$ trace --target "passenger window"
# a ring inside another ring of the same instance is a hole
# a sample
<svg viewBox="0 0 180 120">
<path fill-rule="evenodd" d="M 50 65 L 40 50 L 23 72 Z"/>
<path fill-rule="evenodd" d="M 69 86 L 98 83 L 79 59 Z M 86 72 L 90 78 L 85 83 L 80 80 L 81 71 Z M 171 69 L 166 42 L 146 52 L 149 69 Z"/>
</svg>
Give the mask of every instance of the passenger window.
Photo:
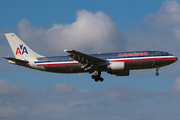
<svg viewBox="0 0 180 120">
<path fill-rule="evenodd" d="M 156 52 L 156 56 L 160 56 L 161 55 L 160 52 Z"/>
</svg>

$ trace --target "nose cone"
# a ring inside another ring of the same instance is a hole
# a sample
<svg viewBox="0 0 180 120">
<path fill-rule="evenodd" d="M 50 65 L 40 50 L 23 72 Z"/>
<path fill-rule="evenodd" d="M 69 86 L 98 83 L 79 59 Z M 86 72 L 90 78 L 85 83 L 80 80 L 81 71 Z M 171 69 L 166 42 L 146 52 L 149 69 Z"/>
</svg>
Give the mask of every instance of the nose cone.
<svg viewBox="0 0 180 120">
<path fill-rule="evenodd" d="M 166 62 L 168 63 L 166 64 L 171 64 L 177 61 L 179 59 L 175 56 L 171 56 L 173 57 L 169 57 L 169 58 Z"/>
<path fill-rule="evenodd" d="M 172 60 L 172 63 L 176 62 L 178 59 L 178 58 L 174 56 Z"/>
<path fill-rule="evenodd" d="M 177 61 L 178 59 L 176 56 L 174 60 Z"/>
</svg>

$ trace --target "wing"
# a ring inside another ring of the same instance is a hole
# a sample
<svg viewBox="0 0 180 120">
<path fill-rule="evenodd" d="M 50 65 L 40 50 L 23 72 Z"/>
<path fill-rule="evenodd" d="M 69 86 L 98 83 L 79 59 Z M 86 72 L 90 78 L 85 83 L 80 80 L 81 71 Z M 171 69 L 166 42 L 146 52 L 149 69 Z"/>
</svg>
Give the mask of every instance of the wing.
<svg viewBox="0 0 180 120">
<path fill-rule="evenodd" d="M 99 70 L 105 69 L 105 65 L 106 66 L 108 61 L 95 57 L 94 57 L 90 55 L 85 54 L 74 50 L 64 50 L 64 52 L 66 52 L 70 53 L 69 56 L 70 57 L 75 60 L 82 64 L 81 68 L 84 68 L 86 70 L 92 70 L 94 73 L 94 70 L 98 71 Z"/>
<path fill-rule="evenodd" d="M 14 64 L 25 66 L 28 62 L 28 61 L 18 59 L 9 57 L 2 57 L 9 60 L 8 62 Z"/>
</svg>

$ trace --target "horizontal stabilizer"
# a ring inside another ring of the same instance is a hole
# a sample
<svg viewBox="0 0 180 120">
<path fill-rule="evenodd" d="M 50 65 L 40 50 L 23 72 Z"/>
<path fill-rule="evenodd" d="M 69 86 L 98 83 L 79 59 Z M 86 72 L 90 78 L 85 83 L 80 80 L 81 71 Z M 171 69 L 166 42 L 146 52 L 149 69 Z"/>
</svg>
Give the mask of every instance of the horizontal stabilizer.
<svg viewBox="0 0 180 120">
<path fill-rule="evenodd" d="M 28 62 L 29 61 L 17 59 L 16 58 L 6 57 L 2 57 L 9 60 L 10 60 L 9 63 L 21 65 L 26 65 Z"/>
</svg>

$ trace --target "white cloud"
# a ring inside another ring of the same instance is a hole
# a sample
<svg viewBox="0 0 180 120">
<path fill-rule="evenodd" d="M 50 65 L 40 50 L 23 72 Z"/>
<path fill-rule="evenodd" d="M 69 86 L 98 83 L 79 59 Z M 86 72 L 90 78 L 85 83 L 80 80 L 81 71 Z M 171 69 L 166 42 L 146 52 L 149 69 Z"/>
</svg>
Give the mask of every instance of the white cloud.
<svg viewBox="0 0 180 120">
<path fill-rule="evenodd" d="M 8 120 L 13 119 L 17 120 L 21 119 L 32 120 L 41 119 L 45 120 L 52 119 L 56 120 L 63 119 L 85 119 L 89 120 L 94 119 L 112 119 L 116 120 L 123 119 L 129 120 L 160 119 L 166 120 L 171 119 L 179 119 L 179 97 L 173 92 L 179 92 L 179 77 L 172 86 L 172 91 L 165 90 L 157 91 L 150 91 L 139 89 L 129 88 L 119 85 L 117 85 L 106 88 L 102 91 L 75 90 L 74 86 L 63 83 L 58 83 L 54 84 L 55 91 L 51 89 L 45 90 L 33 90 L 13 84 L 8 80 L 0 79 L 0 118 Z M 77 17 L 75 22 L 71 24 L 59 24 L 57 23 L 48 28 L 40 27 L 33 27 L 27 19 L 24 19 L 18 23 L 19 36 L 28 42 L 42 53 L 52 54 L 54 52 L 55 54 L 63 52 L 63 48 L 72 48 L 88 52 L 108 51 L 121 50 L 126 42 L 125 42 L 116 26 L 107 15 L 102 12 L 93 13 L 85 10 L 77 11 Z M 167 1 L 169 2 L 164 2 L 159 12 L 156 14 L 146 17 L 144 21 L 147 24 L 153 25 L 153 29 L 149 32 L 139 27 L 135 32 L 129 31 L 123 32 L 126 36 L 128 45 L 126 50 L 142 50 L 154 48 L 158 50 L 164 50 L 178 53 L 180 49 L 177 37 L 172 36 L 178 34 L 179 18 L 179 4 L 175 1 Z M 72 93 L 70 94 L 57 94 L 57 92 L 62 93 Z M 174 70 L 169 69 L 168 73 Z M 166 20 L 162 20 L 166 18 Z M 20 94 L 25 93 L 27 94 Z"/>
<path fill-rule="evenodd" d="M 75 90 L 74 86 L 70 85 L 68 85 L 65 83 L 55 83 L 54 85 L 54 89 L 55 88 L 57 92 L 62 94 L 65 93 L 71 93 L 75 91 Z"/>
<path fill-rule="evenodd" d="M 15 31 L 19 31 L 15 33 L 33 49 L 38 53 L 43 55 L 46 56 L 52 56 L 67 55 L 67 53 L 64 53 L 64 49 L 75 49 L 85 53 L 109 52 L 120 51 L 124 49 L 125 45 L 125 41 L 123 36 L 117 27 L 117 25 L 111 20 L 109 16 L 100 11 L 96 13 L 93 13 L 89 11 L 85 10 L 79 10 L 77 13 L 76 21 L 70 24 L 62 24 L 56 23 L 51 26 L 41 27 L 33 27 L 28 19 L 22 19 L 22 20 L 18 22 L 18 26 L 17 30 L 12 30 L 13 32 Z M 5 31 L 7 31 L 7 30 L 0 32 L 0 50 L 4 52 L 0 53 L 1 58 L 5 56 L 9 56 L 14 57 L 14 56 L 10 47 L 4 35 Z M 17 66 L 8 65 L 8 64 L 7 60 L 3 60 L 0 64 L 0 69 L 9 69 L 11 66 L 11 70 L 13 67 L 17 69 Z"/>
<path fill-rule="evenodd" d="M 19 117 L 21 115 L 21 111 L 17 111 L 16 109 L 9 106 L 10 105 L 6 106 L 1 106 L 0 104 L 0 119 L 6 118 L 10 118 L 11 119 L 14 117 Z"/>
<path fill-rule="evenodd" d="M 149 91 L 140 89 L 132 88 L 125 87 L 121 85 L 116 85 L 106 88 L 102 91 L 98 91 L 96 90 L 92 91 L 86 90 L 76 90 L 74 93 L 74 86 L 63 83 L 58 83 L 54 84 L 55 89 L 36 90 L 30 89 L 13 84 L 8 80 L 3 80 L 2 84 L 9 87 L 13 88 L 14 92 L 16 89 L 23 91 L 26 89 L 26 94 L 8 94 L 8 96 L 0 95 L 0 120 L 11 120 L 12 118 L 15 120 L 21 119 L 32 120 L 37 120 L 41 119 L 46 120 L 50 119 L 54 120 L 63 119 L 84 119 L 90 120 L 93 119 L 102 119 L 106 120 L 113 119 L 117 120 L 122 119 L 130 120 L 131 119 L 140 120 L 153 118 L 148 116 L 154 116 L 158 117 L 162 119 L 162 113 L 166 112 L 167 114 L 163 115 L 164 117 L 168 117 L 175 118 L 179 115 L 179 112 L 171 112 L 180 110 L 178 102 L 172 103 L 180 98 L 178 95 L 168 91 L 169 90 L 153 91 Z M 57 94 L 57 92 L 66 93 L 72 93 L 70 94 Z M 7 89 L 4 87 L 0 86 L 2 91 Z M 8 85 L 4 84 L 3 82 L 10 84 Z M 129 117 L 129 111 L 132 114 Z M 13 86 L 17 86 L 15 90 Z M 67 91 L 70 89 L 72 91 Z"/>
<path fill-rule="evenodd" d="M 169 52 L 174 55 L 178 57 L 180 56 L 180 33 L 180 4 L 175 0 L 172 0 L 168 1 L 164 1 L 160 9 L 157 13 L 149 15 L 146 16 L 142 22 L 137 28 L 136 30 L 132 31 L 131 30 L 123 31 L 124 36 L 127 40 L 127 45 L 126 50 L 152 50 L 150 49 L 156 50 Z M 177 61 L 177 62 L 163 69 L 160 69 L 160 74 L 162 71 L 167 73 L 167 75 L 176 74 L 180 72 L 180 68 L 179 61 Z"/>
<path fill-rule="evenodd" d="M 112 99 L 116 100 L 120 100 L 126 102 L 137 100 L 138 100 L 137 98 L 137 94 L 139 97 L 139 93 L 141 93 L 141 90 L 135 89 L 126 88 L 126 87 L 119 85 L 114 85 L 116 86 L 107 87 L 103 92 L 106 97 Z M 134 95 L 135 93 L 135 97 Z"/>
<path fill-rule="evenodd" d="M 0 79 L 0 95 L 17 95 L 25 92 L 27 90 L 25 88 L 15 85 L 14 85 L 8 80 Z"/>
<path fill-rule="evenodd" d="M 175 92 L 180 93 L 180 76 L 179 79 L 178 77 L 174 83 L 173 82 L 172 88 Z"/>
<path fill-rule="evenodd" d="M 52 25 L 53 26 L 47 28 L 39 27 L 33 27 L 27 19 L 22 19 L 18 24 L 19 35 L 22 39 L 27 40 L 33 45 L 41 51 L 44 51 L 52 54 L 53 52 L 57 54 L 62 53 L 64 48 L 65 49 L 74 49 L 79 50 L 83 52 L 85 51 L 89 53 L 100 52 L 107 52 L 119 50 L 123 50 L 125 43 L 123 36 L 120 32 L 116 25 L 107 15 L 102 12 L 93 13 L 86 10 L 81 10 L 77 12 L 76 22 L 69 24 L 60 24 L 56 23 Z"/>
<path fill-rule="evenodd" d="M 131 30 L 124 31 L 120 31 L 115 23 L 111 20 L 109 16 L 108 16 L 102 12 L 93 13 L 86 10 L 81 10 L 77 12 L 76 21 L 70 24 L 62 24 L 56 23 L 51 26 L 45 27 L 33 27 L 30 22 L 26 19 L 22 19 L 18 24 L 18 34 L 25 42 L 29 44 L 30 47 L 35 48 L 35 51 L 41 54 L 47 56 L 62 55 L 66 55 L 68 54 L 63 52 L 63 49 L 75 49 L 85 53 L 109 52 L 122 51 L 150 50 L 151 49 L 165 51 L 169 52 L 177 56 L 180 56 L 180 45 L 179 40 L 180 36 L 179 33 L 180 29 L 179 16 L 179 4 L 175 1 L 165 1 L 158 12 L 155 14 L 147 15 L 143 22 L 144 23 L 151 26 L 146 26 L 146 28 L 138 27 L 136 31 L 129 31 Z M 176 66 L 172 66 L 172 72 L 178 72 L 179 68 L 177 64 Z M 153 28 L 149 30 L 149 27 Z M 165 26 L 167 27 L 160 27 Z"/>
<path fill-rule="evenodd" d="M 169 32 L 170 33 L 166 33 L 168 34 L 164 36 L 171 35 L 176 37 L 172 37 L 171 42 L 172 42 L 172 39 L 176 39 L 175 40 L 180 42 L 180 34 L 179 36 L 180 28 L 180 4 L 175 0 L 170 0 L 172 1 L 167 1 L 163 2 L 163 4 L 160 9 L 158 13 L 150 15 L 147 15 L 145 19 L 143 21 L 148 24 L 152 26 L 158 30 L 159 32 L 159 29 L 162 33 L 162 30 L 165 34 L 165 32 Z M 173 43 L 171 44 L 175 45 L 175 43 Z"/>
<path fill-rule="evenodd" d="M 128 41 L 128 49 L 147 49 L 164 50 L 172 52 L 176 52 L 177 48 L 179 51 L 179 47 L 178 46 L 180 45 L 179 41 L 180 21 L 180 6 L 177 1 L 173 0 L 169 1 L 164 1 L 160 9 L 157 13 L 149 15 L 148 15 L 143 19 L 142 24 L 148 25 L 143 27 L 138 26 L 136 31 L 124 31 L 125 36 Z"/>
<path fill-rule="evenodd" d="M 145 22 L 149 24 L 154 26 L 155 27 L 170 27 L 168 26 L 173 25 L 174 28 L 176 25 L 180 25 L 180 6 L 176 0 L 170 0 L 172 1 L 167 1 L 163 2 L 163 3 L 158 13 L 151 15 L 146 15 L 148 16 L 144 19 L 144 23 Z"/>
</svg>

